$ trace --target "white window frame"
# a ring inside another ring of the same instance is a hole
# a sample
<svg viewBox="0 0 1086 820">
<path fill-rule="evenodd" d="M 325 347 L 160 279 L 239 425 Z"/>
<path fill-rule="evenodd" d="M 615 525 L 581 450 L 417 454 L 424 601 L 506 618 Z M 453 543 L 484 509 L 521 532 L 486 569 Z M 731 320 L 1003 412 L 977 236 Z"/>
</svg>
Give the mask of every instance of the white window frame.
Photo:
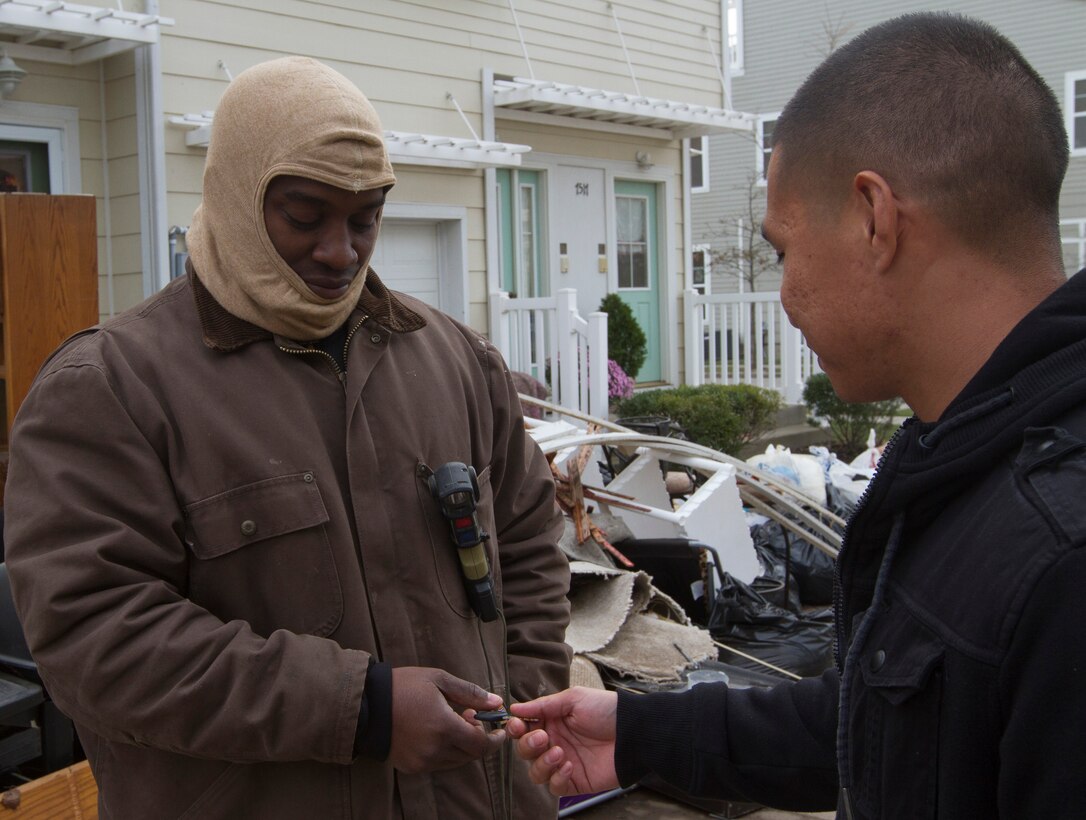
<svg viewBox="0 0 1086 820">
<path fill-rule="evenodd" d="M 712 293 L 711 278 L 711 270 L 712 266 L 711 255 L 711 246 L 708 244 L 693 244 L 691 247 L 691 268 L 690 283 L 689 287 L 694 290 L 701 288 L 700 292 L 706 295 Z M 694 275 L 693 271 L 694 267 L 693 259 L 694 255 L 699 252 L 703 254 L 703 263 L 704 279 L 703 284 L 699 286 L 694 280 Z"/>
<path fill-rule="evenodd" d="M 689 138 L 689 151 L 691 171 L 691 178 L 690 193 L 696 193 L 710 192 L 709 140 L 709 136 L 705 135 L 698 138 Z M 696 187 L 692 184 L 693 176 L 693 167 L 696 162 L 701 165 L 702 185 Z M 701 139 L 701 149 L 694 149 L 694 139 Z"/>
<path fill-rule="evenodd" d="M 439 278 L 438 276 L 440 309 L 461 322 L 468 322 L 468 238 L 467 234 L 468 210 L 465 206 L 436 205 L 427 203 L 389 202 L 382 207 L 382 221 L 390 223 L 413 220 L 434 223 L 437 230 Z"/>
<path fill-rule="evenodd" d="M 730 67 L 730 77 L 743 76 L 745 72 L 744 47 L 743 0 L 721 0 L 722 41 L 726 44 L 731 34 L 729 23 L 729 8 L 735 8 L 736 29 L 734 33 L 735 45 L 729 50 L 726 45 L 724 50 L 731 55 Z"/>
<path fill-rule="evenodd" d="M 1086 81 L 1086 70 L 1081 71 L 1069 72 L 1065 73 L 1065 125 L 1068 135 L 1070 151 L 1072 156 L 1086 156 L 1086 146 L 1075 149 L 1075 133 L 1076 125 L 1086 133 L 1086 108 L 1080 111 L 1075 110 L 1075 98 L 1074 89 L 1076 81 Z"/>
<path fill-rule="evenodd" d="M 759 115 L 757 121 L 755 151 L 756 149 L 755 166 L 758 180 L 757 184 L 764 187 L 767 183 L 766 176 L 767 172 L 766 153 L 764 149 L 764 127 L 766 122 L 774 122 L 780 117 L 781 111 Z"/>
<path fill-rule="evenodd" d="M 44 143 L 48 146 L 50 190 L 52 194 L 82 193 L 79 133 L 79 108 L 6 100 L 0 110 L 0 139 Z"/>
</svg>

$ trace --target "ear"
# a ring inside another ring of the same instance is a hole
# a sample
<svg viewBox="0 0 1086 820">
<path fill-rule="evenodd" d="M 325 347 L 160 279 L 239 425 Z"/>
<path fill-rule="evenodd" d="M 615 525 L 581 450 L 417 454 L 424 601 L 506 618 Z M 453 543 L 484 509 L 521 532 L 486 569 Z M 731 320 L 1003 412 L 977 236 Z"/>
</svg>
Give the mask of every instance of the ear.
<svg viewBox="0 0 1086 820">
<path fill-rule="evenodd" d="M 886 179 L 876 172 L 865 170 L 856 174 L 853 181 L 853 197 L 862 215 L 868 248 L 875 261 L 876 272 L 882 272 L 889 268 L 897 255 L 902 217 L 900 204 Z"/>
</svg>

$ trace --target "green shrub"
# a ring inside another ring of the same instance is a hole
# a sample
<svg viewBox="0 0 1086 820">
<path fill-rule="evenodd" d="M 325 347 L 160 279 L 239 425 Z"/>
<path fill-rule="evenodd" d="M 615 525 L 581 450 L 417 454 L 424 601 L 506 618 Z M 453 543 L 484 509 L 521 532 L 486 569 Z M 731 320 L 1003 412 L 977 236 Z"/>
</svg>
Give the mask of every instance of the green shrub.
<svg viewBox="0 0 1086 820">
<path fill-rule="evenodd" d="M 604 297 L 599 306 L 599 310 L 608 314 L 607 331 L 608 357 L 616 362 L 631 379 L 636 379 L 637 374 L 644 363 L 647 353 L 647 341 L 644 331 L 637 322 L 632 310 L 616 292 Z"/>
<path fill-rule="evenodd" d="M 690 439 L 700 444 L 732 454 L 737 453 L 741 447 L 771 429 L 781 402 L 779 395 L 775 391 L 748 385 L 720 385 L 712 384 L 695 387 L 683 386 L 676 388 L 644 391 L 620 402 L 616 409 L 620 417 L 647 416 L 664 416 L 678 423 L 686 432 Z"/>
<path fill-rule="evenodd" d="M 893 420 L 900 410 L 900 399 L 866 403 L 844 402 L 835 392 L 826 373 L 817 373 L 808 379 L 803 390 L 803 400 L 814 417 L 824 419 L 828 422 L 834 451 L 840 459 L 847 462 L 866 449 L 870 429 L 875 428 L 877 441 L 883 443 L 897 427 Z"/>
</svg>

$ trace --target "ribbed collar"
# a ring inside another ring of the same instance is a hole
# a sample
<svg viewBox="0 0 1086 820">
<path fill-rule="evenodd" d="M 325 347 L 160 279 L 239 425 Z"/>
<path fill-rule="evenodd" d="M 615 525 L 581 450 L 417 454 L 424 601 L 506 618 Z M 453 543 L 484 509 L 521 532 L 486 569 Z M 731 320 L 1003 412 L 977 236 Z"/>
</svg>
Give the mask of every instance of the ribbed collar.
<svg viewBox="0 0 1086 820">
<path fill-rule="evenodd" d="M 273 334 L 269 331 L 231 314 L 218 303 L 200 280 L 190 260 L 187 269 L 196 306 L 203 332 L 203 341 L 209 348 L 224 352 L 234 351 L 256 341 L 274 338 Z M 426 321 L 422 316 L 409 308 L 393 292 L 386 288 L 374 271 L 370 268 L 365 285 L 356 308 L 385 328 L 393 332 L 406 333 L 425 327 Z"/>
</svg>

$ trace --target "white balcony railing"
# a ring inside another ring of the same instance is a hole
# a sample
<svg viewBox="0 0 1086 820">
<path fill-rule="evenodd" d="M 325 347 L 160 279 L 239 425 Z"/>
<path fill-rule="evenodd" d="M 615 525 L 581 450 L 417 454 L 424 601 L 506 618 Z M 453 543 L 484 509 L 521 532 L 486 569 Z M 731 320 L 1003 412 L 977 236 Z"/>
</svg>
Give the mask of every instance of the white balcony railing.
<svg viewBox="0 0 1086 820">
<path fill-rule="evenodd" d="M 567 408 L 605 418 L 608 412 L 607 313 L 591 313 L 586 320 L 577 311 L 575 289 L 561 289 L 553 297 L 513 298 L 503 291 L 492 292 L 490 300 L 490 327 L 492 340 L 502 353 L 512 370 L 526 373 L 547 385 L 553 402 Z"/>
<path fill-rule="evenodd" d="M 816 359 L 797 330 L 790 324 L 780 304 L 779 292 L 704 295 L 689 289 L 684 294 L 686 382 L 692 386 L 706 383 L 749 384 L 777 390 L 788 403 L 801 403 L 804 383 L 809 376 L 819 370 Z"/>
</svg>

